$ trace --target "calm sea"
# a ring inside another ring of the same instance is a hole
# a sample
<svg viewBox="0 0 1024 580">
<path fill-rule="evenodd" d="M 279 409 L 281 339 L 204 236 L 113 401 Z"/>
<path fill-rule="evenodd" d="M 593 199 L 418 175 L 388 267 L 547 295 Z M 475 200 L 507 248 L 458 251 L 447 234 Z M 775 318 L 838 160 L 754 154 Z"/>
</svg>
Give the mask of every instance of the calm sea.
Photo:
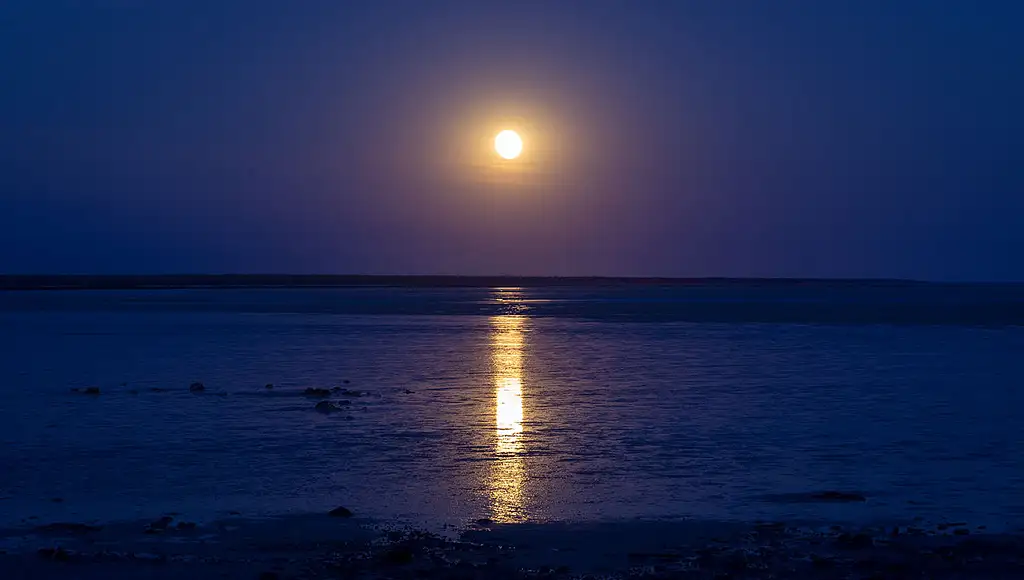
<svg viewBox="0 0 1024 580">
<path fill-rule="evenodd" d="M 235 510 L 247 515 L 322 512 L 342 504 L 365 516 L 431 525 L 489 518 L 499 521 L 602 520 L 681 517 L 722 519 L 799 518 L 838 520 L 898 519 L 920 516 L 999 526 L 1024 525 L 1024 301 L 1020 287 L 731 286 L 504 289 L 387 289 L 8 292 L 0 298 L 0 527 L 33 517 L 67 520 L 147 518 L 172 510 L 203 519 Z M 302 388 L 337 386 L 365 392 L 331 414 L 318 413 Z M 863 503 L 833 506 L 787 500 L 788 495 L 832 489 L 859 491 L 869 498 Z M 99 397 L 70 393 L 70 388 L 99 386 Z M 203 381 L 206 393 L 189 393 L 192 381 Z"/>
</svg>

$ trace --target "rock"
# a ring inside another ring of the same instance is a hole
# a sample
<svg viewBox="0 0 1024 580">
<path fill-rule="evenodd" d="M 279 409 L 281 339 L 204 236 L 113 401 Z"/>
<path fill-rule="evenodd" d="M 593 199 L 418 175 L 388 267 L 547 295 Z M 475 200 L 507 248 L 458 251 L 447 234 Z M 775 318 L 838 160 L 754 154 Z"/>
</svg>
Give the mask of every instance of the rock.
<svg viewBox="0 0 1024 580">
<path fill-rule="evenodd" d="M 346 518 L 351 517 L 355 514 L 345 507 L 337 507 L 329 512 L 328 516 Z"/>
<path fill-rule="evenodd" d="M 153 387 L 148 390 L 151 392 L 159 393 L 168 391 L 168 389 L 156 387 Z"/>
<path fill-rule="evenodd" d="M 415 392 L 409 389 L 404 389 L 403 392 L 405 394 L 412 394 Z"/>
<path fill-rule="evenodd" d="M 330 413 L 342 410 L 344 406 L 350 405 L 351 401 L 341 401 L 337 402 L 327 401 L 319 401 L 314 407 L 316 411 L 323 413 Z"/>
<path fill-rule="evenodd" d="M 495 522 L 492 519 L 488 518 L 481 518 L 473 522 L 477 525 L 482 526 L 486 526 L 491 525 Z"/>
<path fill-rule="evenodd" d="M 329 389 L 319 388 L 314 388 L 312 387 L 304 389 L 303 394 L 307 396 L 320 397 L 328 397 L 331 395 L 331 391 Z"/>
<path fill-rule="evenodd" d="M 50 500 L 54 503 L 63 503 L 64 501 L 64 499 L 59 497 L 55 497 Z"/>
<path fill-rule="evenodd" d="M 342 383 L 346 384 L 350 384 L 350 380 L 346 379 L 342 381 L 344 382 Z"/>
<path fill-rule="evenodd" d="M 170 516 L 164 516 L 159 519 L 150 523 L 148 527 L 145 531 L 146 534 L 160 533 L 166 530 L 174 518 Z"/>
<path fill-rule="evenodd" d="M 206 389 L 205 385 L 201 382 L 194 382 L 189 386 L 189 391 L 193 393 L 204 392 Z"/>
<path fill-rule="evenodd" d="M 390 564 L 401 565 L 412 563 L 414 557 L 413 553 L 408 549 L 403 547 L 396 547 L 389 550 L 383 554 L 382 559 L 385 562 Z"/>
<path fill-rule="evenodd" d="M 71 392 L 79 393 L 87 395 L 99 395 L 101 391 L 100 391 L 99 387 L 87 387 L 85 388 L 72 388 Z"/>
<path fill-rule="evenodd" d="M 867 499 L 863 494 L 830 490 L 821 492 L 814 493 L 809 496 L 811 500 L 822 501 L 851 502 L 863 502 Z"/>
<path fill-rule="evenodd" d="M 264 572 L 259 575 L 259 580 L 279 580 L 280 578 L 279 574 L 272 572 Z"/>
<path fill-rule="evenodd" d="M 966 528 L 958 528 L 953 531 L 954 535 L 959 535 L 961 536 L 970 534 L 970 531 Z"/>
<path fill-rule="evenodd" d="M 178 522 L 176 526 L 177 530 L 182 531 L 188 531 L 196 529 L 197 524 L 193 522 L 189 522 L 181 521 L 183 522 Z"/>
<path fill-rule="evenodd" d="M 267 384 L 266 384 L 264 388 L 269 390 L 270 389 L 274 389 L 274 385 L 269 383 Z"/>
</svg>

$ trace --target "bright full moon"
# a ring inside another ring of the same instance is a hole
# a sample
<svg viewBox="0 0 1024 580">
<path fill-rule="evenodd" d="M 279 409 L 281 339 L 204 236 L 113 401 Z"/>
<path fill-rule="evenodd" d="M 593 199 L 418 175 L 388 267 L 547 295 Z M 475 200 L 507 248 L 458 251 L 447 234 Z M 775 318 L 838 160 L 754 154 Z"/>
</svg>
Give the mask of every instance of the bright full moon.
<svg viewBox="0 0 1024 580">
<path fill-rule="evenodd" d="M 503 158 L 507 160 L 515 159 L 521 154 L 523 147 L 523 143 L 521 138 L 514 130 L 503 130 L 496 136 L 494 144 L 496 152 Z"/>
</svg>

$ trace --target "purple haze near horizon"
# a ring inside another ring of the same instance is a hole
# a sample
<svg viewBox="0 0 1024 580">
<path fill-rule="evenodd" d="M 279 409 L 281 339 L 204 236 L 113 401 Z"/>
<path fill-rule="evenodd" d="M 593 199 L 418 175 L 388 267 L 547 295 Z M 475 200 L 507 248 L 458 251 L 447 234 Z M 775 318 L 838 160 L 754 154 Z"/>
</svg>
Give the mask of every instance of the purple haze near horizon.
<svg viewBox="0 0 1024 580">
<path fill-rule="evenodd" d="M 1013 3 L 925 2 L 705 1 L 643 4 L 605 1 L 489 2 L 182 1 L 157 3 L 12 0 L 0 9 L 0 273 L 302 272 L 587 275 L 898 277 L 951 280 L 1022 280 L 1023 197 L 1024 47 L 1015 32 L 1024 7 Z M 497 181 L 482 178 L 467 160 L 492 129 L 515 118 L 534 130 L 539 171 Z"/>
</svg>

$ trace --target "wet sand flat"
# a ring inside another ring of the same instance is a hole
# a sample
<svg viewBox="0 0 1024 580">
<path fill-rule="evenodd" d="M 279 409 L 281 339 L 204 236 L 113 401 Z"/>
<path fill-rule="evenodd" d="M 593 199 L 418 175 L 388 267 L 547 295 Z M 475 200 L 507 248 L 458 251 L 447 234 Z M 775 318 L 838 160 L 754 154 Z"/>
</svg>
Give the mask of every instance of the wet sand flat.
<svg viewBox="0 0 1024 580">
<path fill-rule="evenodd" d="M 580 579 L 617 578 L 680 579 L 767 578 L 1017 578 L 1024 574 L 1024 536 L 1017 534 L 989 534 L 960 522 L 865 528 L 817 525 L 788 525 L 778 522 L 750 524 L 701 521 L 641 521 L 592 524 L 533 524 L 497 525 L 484 519 L 462 528 L 433 533 L 361 519 L 313 515 L 263 519 L 230 518 L 180 530 L 173 524 L 160 534 L 146 533 L 154 523 L 132 522 L 88 527 L 53 524 L 3 532 L 0 577 L 7 579 L 51 578 L 110 579 L 150 578 L 201 580 L 219 578 L 285 579 L 346 578 Z"/>
</svg>

